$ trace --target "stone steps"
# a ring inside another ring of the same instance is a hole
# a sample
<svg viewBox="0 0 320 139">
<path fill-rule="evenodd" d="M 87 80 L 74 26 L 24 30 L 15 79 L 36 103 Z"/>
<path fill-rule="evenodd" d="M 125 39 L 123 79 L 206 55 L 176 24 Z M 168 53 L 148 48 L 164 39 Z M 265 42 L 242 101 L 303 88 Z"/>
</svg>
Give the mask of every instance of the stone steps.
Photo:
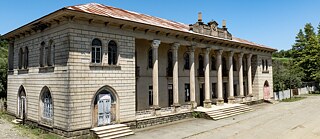
<svg viewBox="0 0 320 139">
<path fill-rule="evenodd" d="M 246 105 L 245 105 L 242 104 L 237 106 L 231 107 L 218 109 L 209 111 L 205 111 L 206 115 L 207 115 L 214 120 L 219 120 L 221 119 L 230 117 L 241 114 L 248 112 L 253 111 L 253 109 Z"/>
<path fill-rule="evenodd" d="M 130 135 L 133 135 L 134 133 L 127 125 L 123 124 L 117 124 L 115 125 L 111 125 L 99 127 L 97 127 L 90 130 L 99 138 L 102 139 L 109 139 L 118 138 Z"/>
</svg>

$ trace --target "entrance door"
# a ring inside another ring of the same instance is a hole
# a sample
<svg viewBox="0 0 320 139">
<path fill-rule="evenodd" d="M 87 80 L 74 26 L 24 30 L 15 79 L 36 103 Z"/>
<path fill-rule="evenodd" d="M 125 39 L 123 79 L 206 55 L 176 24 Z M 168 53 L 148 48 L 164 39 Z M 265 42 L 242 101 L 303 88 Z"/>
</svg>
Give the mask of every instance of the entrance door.
<svg viewBox="0 0 320 139">
<path fill-rule="evenodd" d="M 270 98 L 270 90 L 268 81 L 265 81 L 263 90 L 264 92 L 264 98 L 265 100 L 269 100 Z"/>
<path fill-rule="evenodd" d="M 204 84 L 200 84 L 200 106 L 203 106 L 204 96 Z"/>
<path fill-rule="evenodd" d="M 100 94 L 99 97 L 100 98 L 98 102 L 98 126 L 106 125 L 111 123 L 111 111 L 110 113 L 111 105 L 111 98 L 110 94 Z"/>
<path fill-rule="evenodd" d="M 19 113 L 19 118 L 24 120 L 26 115 L 26 97 L 25 96 L 21 96 L 19 100 L 19 111 L 18 109 Z"/>
<path fill-rule="evenodd" d="M 173 85 L 172 84 L 168 84 L 168 103 L 169 101 L 168 105 L 169 107 L 173 105 Z"/>
<path fill-rule="evenodd" d="M 223 96 L 224 102 L 226 102 L 227 104 L 228 101 L 227 97 L 228 99 L 227 88 L 227 83 L 223 83 Z"/>
</svg>

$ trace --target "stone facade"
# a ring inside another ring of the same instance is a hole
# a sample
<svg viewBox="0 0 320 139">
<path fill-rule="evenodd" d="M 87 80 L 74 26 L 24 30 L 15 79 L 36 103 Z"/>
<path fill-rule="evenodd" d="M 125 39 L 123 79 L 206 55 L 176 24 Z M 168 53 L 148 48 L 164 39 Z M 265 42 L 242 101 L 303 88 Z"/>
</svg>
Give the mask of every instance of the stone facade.
<svg viewBox="0 0 320 139">
<path fill-rule="evenodd" d="M 128 19 L 119 19 L 115 17 L 105 17 L 92 13 L 88 15 L 87 11 L 76 12 L 69 7 L 37 20 L 19 29 L 19 34 L 16 30 L 4 35 L 10 41 L 9 54 L 8 100 L 8 112 L 18 118 L 22 117 L 31 122 L 52 131 L 65 136 L 75 136 L 89 133 L 89 129 L 97 126 L 98 109 L 97 98 L 106 89 L 112 98 L 111 115 L 111 124 L 118 123 L 127 123 L 138 128 L 177 120 L 190 117 L 192 109 L 198 106 L 210 107 L 215 104 L 222 105 L 226 103 L 239 103 L 244 101 L 259 100 L 263 99 L 265 90 L 272 90 L 272 64 L 271 55 L 274 49 L 236 39 L 227 31 L 225 23 L 221 29 L 216 22 L 211 22 L 207 25 L 199 22 L 191 26 L 179 24 L 181 28 L 191 28 L 186 32 L 160 27 L 156 25 L 146 25 L 142 23 L 132 22 Z M 93 42 L 97 38 L 101 43 L 99 51 L 101 58 L 98 63 L 92 62 L 93 52 Z M 111 54 L 108 46 L 111 41 L 115 42 L 117 50 L 115 54 L 116 64 L 110 64 Z M 136 116 L 137 111 L 148 111 L 152 117 L 140 120 Z M 185 68 L 185 54 L 190 56 L 190 67 Z M 186 99 L 185 84 L 190 84 L 189 92 L 190 98 Z M 48 98 L 44 98 L 44 92 L 49 92 L 53 101 L 48 103 Z M 170 107 L 170 114 L 161 115 L 161 110 Z M 21 60 L 28 63 L 26 68 L 21 67 Z M 181 109 L 186 107 L 190 112 L 181 113 Z M 177 24 L 170 21 L 158 19 L 169 24 Z M 149 104 L 151 91 L 153 104 Z M 22 53 L 27 56 L 27 60 L 21 57 Z M 173 55 L 171 60 L 168 55 L 169 51 Z M 153 53 L 151 61 L 148 52 Z M 53 64 L 40 64 L 49 61 Z M 150 21 L 149 17 L 140 17 Z M 22 101 L 26 100 L 25 109 Z M 99 4 L 88 4 L 96 7 Z M 168 66 L 172 61 L 172 67 Z"/>
</svg>

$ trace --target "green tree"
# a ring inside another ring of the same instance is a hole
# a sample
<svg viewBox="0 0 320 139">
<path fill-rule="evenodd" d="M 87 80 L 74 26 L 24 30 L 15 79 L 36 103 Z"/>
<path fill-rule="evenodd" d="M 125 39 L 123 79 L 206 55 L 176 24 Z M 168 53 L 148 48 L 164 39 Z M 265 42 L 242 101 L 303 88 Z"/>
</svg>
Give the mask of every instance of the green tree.
<svg viewBox="0 0 320 139">
<path fill-rule="evenodd" d="M 8 44 L 1 36 L 0 34 L 0 98 L 5 97 L 6 97 L 7 91 L 7 75 L 8 63 L 6 62 L 8 62 L 7 58 L 8 60 Z"/>
</svg>

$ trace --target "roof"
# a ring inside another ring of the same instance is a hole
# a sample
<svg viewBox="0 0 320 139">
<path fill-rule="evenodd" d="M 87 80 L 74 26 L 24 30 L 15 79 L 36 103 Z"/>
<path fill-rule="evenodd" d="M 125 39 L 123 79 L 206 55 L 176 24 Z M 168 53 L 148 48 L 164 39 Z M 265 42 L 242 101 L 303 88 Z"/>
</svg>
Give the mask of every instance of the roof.
<svg viewBox="0 0 320 139">
<path fill-rule="evenodd" d="M 272 51 L 275 51 L 276 49 L 263 45 L 251 42 L 243 39 L 237 38 L 233 36 L 231 40 L 203 34 L 197 33 L 190 30 L 189 25 L 182 23 L 169 20 L 157 17 L 139 13 L 122 9 L 104 5 L 103 4 L 93 3 L 87 3 L 89 4 L 84 4 L 72 6 L 68 6 L 58 10 L 50 14 L 40 18 L 19 28 L 8 33 L 3 36 L 5 36 L 8 34 L 15 33 L 13 32 L 18 32 L 18 30 L 22 29 L 44 19 L 53 14 L 64 10 L 65 9 L 69 10 L 74 11 L 91 14 L 107 17 L 117 19 L 134 22 L 142 24 L 150 25 L 152 26 L 164 28 L 172 30 L 191 34 L 203 36 L 231 42 L 239 43 L 253 46 L 268 49 Z"/>
<path fill-rule="evenodd" d="M 208 35 L 199 34 L 192 31 L 190 31 L 189 25 L 182 23 L 169 20 L 148 15 L 135 12 L 122 9 L 104 5 L 103 4 L 93 3 L 87 3 L 89 4 L 85 4 L 72 6 L 65 7 L 66 9 L 93 14 L 119 19 L 131 21 L 139 23 L 146 24 L 159 27 L 170 29 L 178 31 L 190 33 L 199 35 L 208 36 Z M 263 45 L 252 42 L 242 39 L 234 37 L 232 39 L 227 41 L 242 43 L 243 44 L 252 45 L 269 49 L 276 50 L 276 49 Z M 210 37 L 220 39 L 222 38 L 220 38 L 212 36 L 209 36 Z"/>
</svg>

